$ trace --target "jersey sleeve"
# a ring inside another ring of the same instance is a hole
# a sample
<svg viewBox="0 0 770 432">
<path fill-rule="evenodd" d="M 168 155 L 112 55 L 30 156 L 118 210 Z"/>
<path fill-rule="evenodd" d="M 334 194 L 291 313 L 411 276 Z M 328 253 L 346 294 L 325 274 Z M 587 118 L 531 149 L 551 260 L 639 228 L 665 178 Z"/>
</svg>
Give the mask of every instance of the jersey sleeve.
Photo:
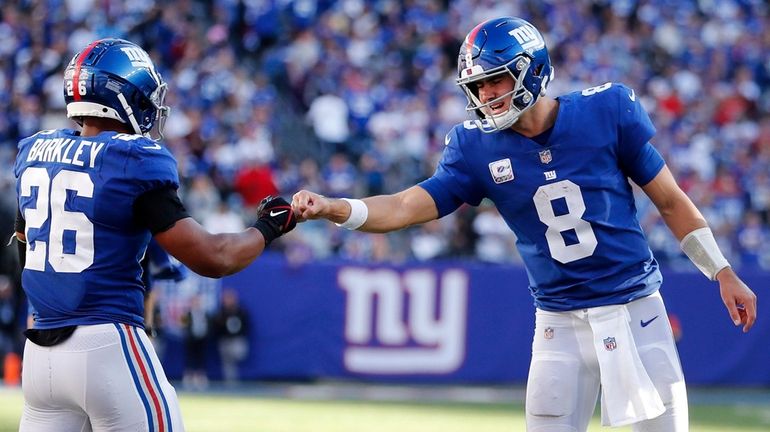
<svg viewBox="0 0 770 432">
<path fill-rule="evenodd" d="M 658 151 L 654 148 L 650 142 L 656 131 L 646 111 L 640 102 L 634 90 L 622 84 L 616 84 L 616 88 L 618 100 L 618 141 L 617 154 L 622 171 L 638 185 L 643 186 L 653 179 L 664 166 L 664 160 Z"/>
<path fill-rule="evenodd" d="M 13 170 L 15 178 L 20 178 L 21 172 L 25 165 L 25 161 L 29 152 L 29 150 L 36 137 L 42 133 L 48 131 L 42 131 L 44 132 L 39 132 L 34 135 L 30 137 L 25 138 L 21 140 L 17 143 L 17 156 L 14 163 Z"/>
<path fill-rule="evenodd" d="M 433 175 L 418 185 L 424 189 L 432 196 L 436 204 L 440 217 L 450 214 L 465 202 L 475 206 L 479 205 L 484 196 L 481 189 L 474 180 L 470 167 L 464 157 L 461 144 L 461 135 L 457 131 L 460 126 L 456 126 L 447 135 L 445 141 L 446 145 L 441 159 Z"/>
<path fill-rule="evenodd" d="M 135 180 L 137 184 L 139 194 L 152 190 L 167 187 L 174 189 L 179 189 L 179 180 L 176 160 L 165 147 L 146 138 L 142 138 L 131 142 L 126 169 L 127 169 L 127 176 Z"/>
</svg>

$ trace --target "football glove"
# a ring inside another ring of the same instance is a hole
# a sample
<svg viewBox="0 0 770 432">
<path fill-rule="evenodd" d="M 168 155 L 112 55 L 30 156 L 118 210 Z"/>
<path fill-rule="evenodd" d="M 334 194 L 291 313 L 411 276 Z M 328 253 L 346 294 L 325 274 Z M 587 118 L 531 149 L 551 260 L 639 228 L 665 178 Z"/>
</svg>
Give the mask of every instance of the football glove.
<svg viewBox="0 0 770 432">
<path fill-rule="evenodd" d="M 269 245 L 273 240 L 290 231 L 296 227 L 297 220 L 290 203 L 281 197 L 271 196 L 269 195 L 262 200 L 257 210 L 258 220 L 252 225 L 261 232 L 265 240 L 265 246 Z"/>
</svg>

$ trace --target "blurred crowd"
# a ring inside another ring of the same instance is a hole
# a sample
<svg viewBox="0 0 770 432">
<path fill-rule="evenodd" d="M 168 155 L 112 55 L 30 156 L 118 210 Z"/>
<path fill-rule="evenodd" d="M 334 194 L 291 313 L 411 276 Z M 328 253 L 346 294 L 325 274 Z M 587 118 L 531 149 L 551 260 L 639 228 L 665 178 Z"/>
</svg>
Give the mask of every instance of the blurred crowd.
<svg viewBox="0 0 770 432">
<path fill-rule="evenodd" d="M 65 116 L 62 92 L 62 70 L 72 56 L 89 42 L 100 37 L 123 37 L 147 49 L 169 85 L 168 103 L 172 108 L 164 140 L 178 160 L 182 182 L 182 197 L 192 215 L 212 231 L 234 231 L 254 219 L 254 208 L 265 194 L 290 196 L 302 187 L 330 196 L 361 196 L 399 191 L 429 176 L 442 152 L 444 136 L 454 124 L 467 119 L 464 96 L 454 83 L 458 48 L 466 33 L 477 23 L 494 16 L 513 15 L 530 20 L 545 36 L 557 75 L 548 92 L 557 95 L 609 82 L 623 82 L 636 90 L 658 130 L 654 141 L 682 186 L 708 219 L 726 256 L 737 266 L 770 268 L 770 54 L 770 5 L 762 0 L 619 0 L 615 1 L 369 0 L 160 0 L 20 0 L 0 6 L 0 158 L 7 168 L 0 173 L 0 203 L 14 213 L 12 161 L 18 139 L 43 129 L 75 126 Z M 490 262 L 516 262 L 515 238 L 491 205 L 484 203 L 478 207 L 466 207 L 440 220 L 385 236 L 348 232 L 323 222 L 309 222 L 275 243 L 294 261 L 334 257 L 374 261 L 471 257 Z M 641 221 L 658 259 L 671 265 L 692 269 L 654 208 L 641 193 L 638 200 Z"/>
</svg>

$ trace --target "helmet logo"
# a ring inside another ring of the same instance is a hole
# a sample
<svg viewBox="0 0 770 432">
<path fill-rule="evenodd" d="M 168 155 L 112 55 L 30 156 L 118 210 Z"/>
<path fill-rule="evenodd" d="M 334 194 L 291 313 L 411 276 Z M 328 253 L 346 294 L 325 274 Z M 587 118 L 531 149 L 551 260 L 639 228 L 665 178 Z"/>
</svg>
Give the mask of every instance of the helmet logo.
<svg viewBox="0 0 770 432">
<path fill-rule="evenodd" d="M 510 31 L 509 34 L 515 38 L 525 51 L 530 52 L 543 48 L 545 45 L 543 38 L 535 28 L 529 24 L 525 24 Z"/>
<path fill-rule="evenodd" d="M 159 86 L 161 82 L 154 68 L 152 61 L 147 53 L 139 47 L 122 47 L 121 50 L 128 57 L 133 67 L 144 68 L 148 70 L 153 78 Z"/>
</svg>

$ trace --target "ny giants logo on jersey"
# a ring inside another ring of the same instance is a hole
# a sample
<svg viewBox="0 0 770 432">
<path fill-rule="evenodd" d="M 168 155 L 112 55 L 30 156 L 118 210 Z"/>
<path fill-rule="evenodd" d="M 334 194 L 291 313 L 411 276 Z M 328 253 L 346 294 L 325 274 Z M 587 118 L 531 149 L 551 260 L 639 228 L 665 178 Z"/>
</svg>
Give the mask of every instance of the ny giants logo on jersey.
<svg viewBox="0 0 770 432">
<path fill-rule="evenodd" d="M 347 346 L 344 353 L 344 364 L 347 370 L 358 373 L 385 374 L 438 374 L 451 373 L 460 367 L 465 357 L 465 344 L 467 305 L 468 277 L 463 271 L 449 270 L 440 274 L 433 270 L 412 270 L 402 273 L 389 269 L 369 269 L 348 267 L 341 270 L 338 277 L 340 288 L 346 292 L 345 335 Z"/>
<path fill-rule="evenodd" d="M 514 176 L 512 168 L 510 158 L 506 158 L 500 160 L 489 163 L 489 169 L 493 179 L 496 184 L 499 184 L 513 180 Z"/>
<path fill-rule="evenodd" d="M 530 52 L 541 49 L 545 46 L 544 41 L 535 28 L 527 24 L 510 31 L 509 34 L 514 37 L 524 50 Z"/>
</svg>

